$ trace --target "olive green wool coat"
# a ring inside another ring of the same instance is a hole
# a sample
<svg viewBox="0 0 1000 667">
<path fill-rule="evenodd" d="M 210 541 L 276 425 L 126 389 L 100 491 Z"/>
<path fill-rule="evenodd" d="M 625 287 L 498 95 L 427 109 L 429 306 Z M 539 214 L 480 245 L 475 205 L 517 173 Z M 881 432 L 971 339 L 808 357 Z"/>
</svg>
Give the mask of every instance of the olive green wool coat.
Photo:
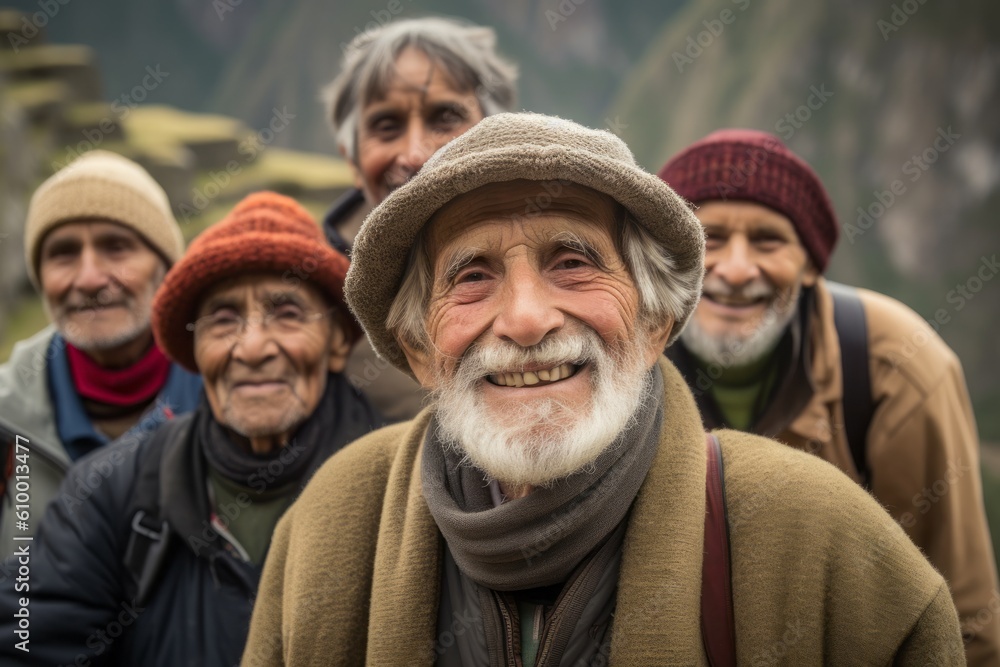
<svg viewBox="0 0 1000 667">
<path fill-rule="evenodd" d="M 850 479 L 826 462 L 766 439 L 730 431 L 721 431 L 731 542 L 738 661 L 742 665 L 964 665 L 964 654 L 957 616 L 945 582 L 882 508 Z M 327 462 L 278 525 L 267 560 L 243 660 L 243 666 L 432 665 L 444 543 L 422 495 L 419 463 L 428 410 L 413 421 L 382 429 L 350 445 Z M 705 500 L 706 453 L 700 419 L 693 398 L 675 368 L 665 359 L 658 362 L 665 381 L 665 414 L 659 450 L 627 520 L 609 664 L 614 666 L 705 665 L 699 619 Z"/>
</svg>

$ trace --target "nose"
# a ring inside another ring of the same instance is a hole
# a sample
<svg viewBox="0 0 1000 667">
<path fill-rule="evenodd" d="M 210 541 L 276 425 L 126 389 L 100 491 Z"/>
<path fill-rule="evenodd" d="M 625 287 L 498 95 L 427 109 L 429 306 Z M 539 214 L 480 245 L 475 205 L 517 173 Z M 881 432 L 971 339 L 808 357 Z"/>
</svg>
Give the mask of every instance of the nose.
<svg viewBox="0 0 1000 667">
<path fill-rule="evenodd" d="M 103 260 L 95 250 L 88 245 L 81 250 L 79 270 L 74 281 L 74 288 L 88 294 L 94 294 L 108 287 L 111 281 L 111 277 Z"/>
<path fill-rule="evenodd" d="M 421 120 L 412 118 L 408 124 L 403 149 L 397 159 L 397 164 L 415 173 L 420 169 L 437 147 L 432 141 L 432 136 L 426 130 Z"/>
<path fill-rule="evenodd" d="M 707 270 L 723 279 L 728 285 L 737 286 L 744 285 L 760 276 L 760 271 L 755 259 L 754 253 L 748 238 L 741 234 L 734 234 L 729 237 L 724 247 L 711 253 L 708 263 Z"/>
<path fill-rule="evenodd" d="M 251 367 L 261 366 L 277 356 L 278 352 L 278 346 L 272 335 L 262 326 L 261 315 L 256 315 L 248 318 L 242 330 L 236 334 L 232 350 L 233 359 Z"/>
<path fill-rule="evenodd" d="M 555 304 L 548 286 L 538 272 L 523 259 L 517 266 L 510 267 L 505 278 L 500 294 L 499 313 L 495 319 L 492 327 L 494 335 L 499 338 L 513 342 L 523 347 L 529 347 L 540 343 L 548 334 L 557 330 L 565 324 L 565 316 Z"/>
</svg>

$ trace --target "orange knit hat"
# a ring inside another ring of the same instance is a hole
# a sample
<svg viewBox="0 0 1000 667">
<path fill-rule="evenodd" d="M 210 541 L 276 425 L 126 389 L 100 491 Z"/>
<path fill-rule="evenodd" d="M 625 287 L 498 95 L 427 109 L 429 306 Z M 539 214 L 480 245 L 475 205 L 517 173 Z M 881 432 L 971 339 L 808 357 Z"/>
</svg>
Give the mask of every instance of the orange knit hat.
<svg viewBox="0 0 1000 667">
<path fill-rule="evenodd" d="M 254 272 L 277 273 L 291 284 L 307 282 L 316 286 L 341 308 L 349 325 L 347 336 L 355 340 L 362 333 L 344 304 L 343 291 L 344 280 L 350 261 L 328 245 L 320 229 L 308 212 L 292 199 L 272 192 L 258 192 L 247 196 L 222 220 L 210 227 L 193 241 L 182 258 L 170 269 L 153 300 L 152 329 L 158 345 L 171 359 L 193 372 L 198 372 L 194 359 L 193 334 L 187 327 L 194 319 L 203 294 L 211 287 L 228 278 Z"/>
</svg>

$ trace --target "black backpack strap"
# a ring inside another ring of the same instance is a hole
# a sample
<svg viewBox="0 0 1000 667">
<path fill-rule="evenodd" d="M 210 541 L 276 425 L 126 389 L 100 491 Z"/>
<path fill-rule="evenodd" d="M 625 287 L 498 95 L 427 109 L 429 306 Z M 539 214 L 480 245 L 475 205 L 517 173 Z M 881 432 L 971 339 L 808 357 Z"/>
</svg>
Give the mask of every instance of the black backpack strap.
<svg viewBox="0 0 1000 667">
<path fill-rule="evenodd" d="M 131 580 L 127 582 L 137 605 L 144 606 L 148 601 L 169 551 L 171 543 L 169 525 L 161 516 L 159 500 L 161 463 L 168 444 L 178 438 L 186 438 L 191 422 L 191 414 L 165 422 L 155 430 L 143 457 L 127 516 L 131 517 L 130 533 L 123 561 Z"/>
<path fill-rule="evenodd" d="M 706 511 L 704 531 L 704 542 L 700 625 L 705 651 L 710 667 L 736 667 L 736 658 L 735 627 L 731 575 L 731 565 L 727 514 L 725 496 L 723 462 L 720 443 L 715 435 L 706 433 L 707 462 L 706 477 Z"/>
<path fill-rule="evenodd" d="M 18 437 L 14 430 L 0 418 L 0 469 L 0 499 L 7 495 L 7 487 L 14 471 L 14 461 L 16 446 L 18 442 Z M 13 500 L 11 504 L 13 507 Z"/>
<path fill-rule="evenodd" d="M 860 298 L 854 288 L 826 280 L 826 285 L 833 298 L 834 306 L 834 321 L 840 345 L 842 378 L 842 403 L 844 412 L 845 430 L 853 460 L 864 487 L 870 489 L 870 478 L 866 456 L 866 445 L 867 435 L 875 408 L 872 394 L 869 367 L 868 340 L 866 317 Z"/>
</svg>

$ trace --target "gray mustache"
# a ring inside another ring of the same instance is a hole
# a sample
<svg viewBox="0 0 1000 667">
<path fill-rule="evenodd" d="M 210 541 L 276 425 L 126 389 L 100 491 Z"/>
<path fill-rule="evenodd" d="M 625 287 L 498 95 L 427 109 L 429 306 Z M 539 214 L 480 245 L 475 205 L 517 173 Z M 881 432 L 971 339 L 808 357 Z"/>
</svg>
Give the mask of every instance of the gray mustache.
<svg viewBox="0 0 1000 667">
<path fill-rule="evenodd" d="M 98 296 L 99 297 L 72 299 L 68 300 L 63 306 L 64 311 L 80 311 L 91 310 L 106 307 L 123 306 L 127 307 L 129 304 L 129 300 L 120 296 L 113 298 Z"/>
<path fill-rule="evenodd" d="M 772 298 L 776 292 L 775 288 L 760 277 L 743 286 L 735 287 L 716 276 L 706 276 L 703 286 L 703 293 L 714 296 L 723 296 L 729 298 L 755 299 L 760 298 Z"/>
</svg>

